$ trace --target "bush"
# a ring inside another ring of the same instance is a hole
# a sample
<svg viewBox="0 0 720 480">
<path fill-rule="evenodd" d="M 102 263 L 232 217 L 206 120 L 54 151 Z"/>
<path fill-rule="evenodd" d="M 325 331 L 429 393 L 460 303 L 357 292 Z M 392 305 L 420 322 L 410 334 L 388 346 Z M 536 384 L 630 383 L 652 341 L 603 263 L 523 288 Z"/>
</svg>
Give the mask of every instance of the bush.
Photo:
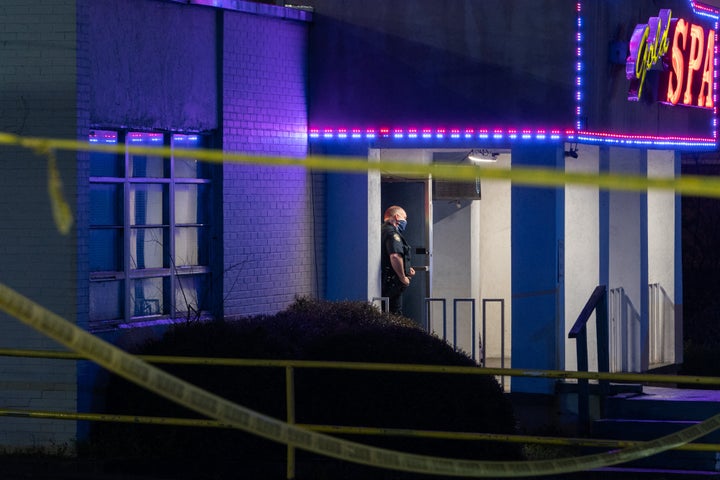
<svg viewBox="0 0 720 480">
<path fill-rule="evenodd" d="M 290 308 L 273 316 L 260 316 L 238 320 L 177 325 L 162 338 L 143 345 L 136 354 L 341 361 L 472 366 L 476 364 L 463 352 L 457 352 L 439 339 L 424 332 L 408 319 L 381 313 L 371 305 L 358 302 L 330 302 L 298 299 Z M 515 420 L 511 405 L 493 376 L 411 373 L 299 368 L 295 369 L 296 417 L 297 423 L 496 433 L 515 433 Z M 95 423 L 91 433 L 92 454 L 102 455 L 111 469 L 127 471 L 136 468 L 145 473 L 169 474 L 177 478 L 285 478 L 286 447 L 237 430 L 222 429 Z M 286 417 L 284 369 L 264 367 L 247 368 L 200 366 L 160 366 L 170 373 L 249 408 L 282 420 Z M 456 441 L 386 436 L 347 436 L 348 439 L 387 448 L 448 457 L 494 460 L 521 458 L 520 449 L 513 444 L 478 441 Z M 113 376 L 106 392 L 107 413 L 198 418 L 197 414 Z M 402 473 L 377 470 L 304 452 L 297 452 L 297 477 L 318 480 L 326 478 L 405 478 Z"/>
</svg>

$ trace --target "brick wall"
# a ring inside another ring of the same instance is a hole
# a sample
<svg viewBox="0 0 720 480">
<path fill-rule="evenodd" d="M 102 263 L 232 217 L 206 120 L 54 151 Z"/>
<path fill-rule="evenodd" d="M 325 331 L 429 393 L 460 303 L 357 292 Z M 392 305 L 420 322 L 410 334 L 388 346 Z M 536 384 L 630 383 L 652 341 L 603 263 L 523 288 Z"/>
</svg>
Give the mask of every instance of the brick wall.
<svg viewBox="0 0 720 480">
<path fill-rule="evenodd" d="M 27 136 L 46 136 L 76 139 L 76 84 L 75 29 L 76 12 L 74 0 L 31 2 L 23 0 L 4 0 L 0 11 L 0 131 Z M 62 236 L 54 226 L 47 190 L 47 158 L 25 150 L 0 145 L 0 281 L 67 319 L 74 320 L 76 309 L 76 233 Z M 74 362 L 0 357 L 0 388 L 3 408 L 74 411 L 76 398 Z M 33 447 L 50 444 L 59 446 L 75 438 L 74 422 L 1 417 L 0 422 L 0 445 L 7 448 Z M 0 348 L 58 349 L 57 344 L 26 327 L 14 318 L 0 313 Z M 66 197 L 75 213 L 76 173 L 76 155 L 59 151 L 57 157 Z"/>
<path fill-rule="evenodd" d="M 224 256 L 224 305 L 226 317 L 278 312 L 292 302 L 296 296 L 315 295 L 322 291 L 321 274 L 322 227 L 317 219 L 322 217 L 322 179 L 301 168 L 225 165 L 223 174 Z M 235 12 L 226 12 L 224 18 L 224 39 L 222 93 L 223 106 L 222 121 L 223 146 L 225 150 L 262 155 L 287 156 L 302 159 L 307 153 L 307 117 L 306 88 L 307 23 Z"/>
</svg>

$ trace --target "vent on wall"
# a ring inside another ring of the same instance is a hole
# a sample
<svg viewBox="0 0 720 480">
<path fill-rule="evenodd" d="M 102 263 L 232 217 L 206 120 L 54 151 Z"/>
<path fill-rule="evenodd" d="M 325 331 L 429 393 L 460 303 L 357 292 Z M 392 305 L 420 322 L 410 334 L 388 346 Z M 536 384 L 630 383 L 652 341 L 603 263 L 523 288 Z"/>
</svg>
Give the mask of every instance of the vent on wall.
<svg viewBox="0 0 720 480">
<path fill-rule="evenodd" d="M 478 178 L 473 181 L 455 181 L 433 180 L 432 185 L 432 195 L 434 200 L 477 200 L 481 198 L 480 178 Z M 433 152 L 433 163 L 439 163 L 462 164 L 467 162 L 468 150 L 461 151 Z"/>
</svg>

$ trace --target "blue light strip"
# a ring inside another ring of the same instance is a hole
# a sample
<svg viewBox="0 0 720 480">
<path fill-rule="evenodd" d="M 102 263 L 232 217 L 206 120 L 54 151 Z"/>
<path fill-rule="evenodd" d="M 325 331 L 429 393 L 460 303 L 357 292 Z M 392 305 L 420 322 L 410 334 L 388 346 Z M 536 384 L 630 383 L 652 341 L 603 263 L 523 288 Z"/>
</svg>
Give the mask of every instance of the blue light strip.
<svg viewBox="0 0 720 480">
<path fill-rule="evenodd" d="M 693 0 L 688 0 L 695 14 L 711 19 L 715 22 L 714 27 L 716 37 L 715 48 L 715 77 L 713 97 L 715 105 L 711 122 L 711 134 L 707 136 L 656 136 L 587 131 L 584 122 L 585 78 L 584 57 L 584 29 L 583 2 L 578 0 L 576 4 L 576 55 L 575 78 L 575 125 L 571 128 L 532 129 L 518 128 L 442 128 L 383 128 L 379 129 L 345 128 L 308 128 L 308 141 L 369 140 L 385 140 L 396 141 L 400 143 L 446 141 L 449 145 L 470 141 L 514 143 L 539 142 L 548 143 L 574 142 L 596 144 L 619 145 L 646 148 L 716 149 L 717 145 L 718 113 L 717 108 L 718 44 L 717 35 L 720 18 L 720 10 L 702 4 Z"/>
</svg>

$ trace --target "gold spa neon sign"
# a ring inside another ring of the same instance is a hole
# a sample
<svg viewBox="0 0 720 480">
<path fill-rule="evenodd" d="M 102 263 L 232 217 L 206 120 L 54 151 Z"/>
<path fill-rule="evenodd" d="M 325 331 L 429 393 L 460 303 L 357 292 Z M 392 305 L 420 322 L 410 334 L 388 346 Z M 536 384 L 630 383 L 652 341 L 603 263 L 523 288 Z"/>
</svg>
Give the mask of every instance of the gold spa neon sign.
<svg viewBox="0 0 720 480">
<path fill-rule="evenodd" d="M 652 70 L 660 70 L 660 74 L 657 101 L 667 104 L 714 108 L 713 94 L 715 42 L 715 31 L 710 28 L 706 35 L 702 26 L 693 24 L 683 19 L 672 19 L 670 9 L 662 9 L 657 17 L 651 17 L 646 24 L 638 24 L 633 32 L 629 46 L 630 52 L 626 64 L 626 76 L 631 81 L 627 100 L 638 101 L 642 97 L 647 71 Z"/>
</svg>

